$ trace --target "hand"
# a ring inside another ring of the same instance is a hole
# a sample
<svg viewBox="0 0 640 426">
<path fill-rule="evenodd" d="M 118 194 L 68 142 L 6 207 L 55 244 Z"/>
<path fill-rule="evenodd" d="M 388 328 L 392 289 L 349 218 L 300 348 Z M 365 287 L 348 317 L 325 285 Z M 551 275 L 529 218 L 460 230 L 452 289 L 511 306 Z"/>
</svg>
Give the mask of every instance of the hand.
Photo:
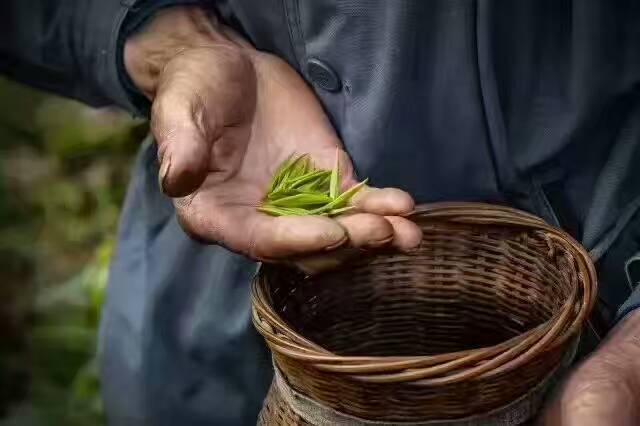
<svg viewBox="0 0 640 426">
<path fill-rule="evenodd" d="M 547 410 L 541 422 L 544 426 L 637 426 L 640 422 L 640 312 L 633 313 L 614 329 L 610 338 L 587 360 L 571 375 L 559 394 Z"/>
<path fill-rule="evenodd" d="M 352 249 L 366 249 L 391 244 L 401 249 L 409 249 L 417 245 L 421 238 L 420 228 L 402 216 L 412 211 L 415 203 L 408 194 L 397 189 L 366 188 L 354 198 L 357 213 L 334 219 L 323 217 L 271 217 L 256 211 L 277 167 L 290 155 L 308 153 L 318 167 L 332 169 L 340 142 L 316 97 L 299 75 L 283 61 L 271 55 L 257 51 L 229 29 L 221 25 L 199 8 L 178 7 L 159 13 L 143 31 L 127 41 L 125 48 L 125 66 L 134 83 L 152 102 L 151 127 L 157 142 L 160 165 L 160 182 L 165 193 L 173 197 L 178 217 L 186 232 L 201 241 L 221 244 L 232 250 L 262 261 L 278 261 L 294 258 L 310 272 L 333 265 Z M 355 184 L 352 163 L 343 151 L 341 163 L 345 187 Z"/>
</svg>

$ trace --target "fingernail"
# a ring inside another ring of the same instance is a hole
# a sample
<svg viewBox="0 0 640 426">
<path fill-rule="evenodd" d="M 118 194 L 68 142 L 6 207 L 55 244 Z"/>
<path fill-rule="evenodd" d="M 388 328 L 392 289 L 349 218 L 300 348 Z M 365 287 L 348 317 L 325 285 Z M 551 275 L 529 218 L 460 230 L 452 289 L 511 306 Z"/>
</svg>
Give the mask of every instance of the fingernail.
<svg viewBox="0 0 640 426">
<path fill-rule="evenodd" d="M 170 162 L 171 164 L 170 158 L 166 158 L 161 164 L 158 176 L 158 183 L 160 188 L 162 192 L 165 192 L 165 182 L 170 166 Z"/>
<path fill-rule="evenodd" d="M 380 247 L 388 244 L 392 242 L 394 238 L 393 234 L 392 236 L 380 240 L 376 240 L 370 241 L 366 244 L 367 247 L 374 248 Z"/>
<path fill-rule="evenodd" d="M 325 247 L 324 251 L 331 251 L 343 245 L 347 242 L 348 238 L 349 237 L 345 235 L 342 239 L 335 243 L 331 245 Z"/>
<path fill-rule="evenodd" d="M 413 214 L 416 214 L 416 210 L 415 208 L 410 211 L 411 212 L 401 214 L 398 216 L 402 217 L 406 217 L 405 218 L 415 215 Z"/>
</svg>

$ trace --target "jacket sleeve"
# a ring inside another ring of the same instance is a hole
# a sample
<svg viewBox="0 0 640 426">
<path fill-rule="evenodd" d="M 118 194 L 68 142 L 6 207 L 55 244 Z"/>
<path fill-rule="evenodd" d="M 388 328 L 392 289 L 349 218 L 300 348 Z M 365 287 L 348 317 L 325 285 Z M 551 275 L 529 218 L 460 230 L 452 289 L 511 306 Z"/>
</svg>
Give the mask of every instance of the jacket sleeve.
<svg viewBox="0 0 640 426">
<path fill-rule="evenodd" d="M 10 78 L 34 87 L 79 100 L 94 106 L 117 105 L 131 112 L 140 113 L 145 103 L 128 82 L 122 61 L 122 50 L 126 37 L 144 23 L 147 18 L 160 8 L 174 5 L 199 3 L 193 0 L 8 0 L 3 5 L 3 11 L 0 15 L 0 27 L 4 33 L 0 40 L 0 73 Z"/>
<path fill-rule="evenodd" d="M 617 317 L 618 321 L 622 319 L 631 312 L 635 310 L 640 309 L 640 286 L 639 284 L 631 295 L 620 308 L 618 311 Z"/>
</svg>

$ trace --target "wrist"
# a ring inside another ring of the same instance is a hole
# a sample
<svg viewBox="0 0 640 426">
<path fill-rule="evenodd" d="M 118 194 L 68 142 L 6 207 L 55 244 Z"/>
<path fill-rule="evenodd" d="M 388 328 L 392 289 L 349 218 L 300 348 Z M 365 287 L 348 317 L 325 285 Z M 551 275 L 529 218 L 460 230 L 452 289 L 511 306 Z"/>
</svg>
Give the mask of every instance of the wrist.
<svg viewBox="0 0 640 426">
<path fill-rule="evenodd" d="M 193 6 L 176 6 L 158 11 L 141 30 L 127 39 L 124 46 L 123 59 L 125 70 L 134 86 L 149 100 L 153 99 L 162 73 L 167 63 L 176 56 L 188 49 L 207 47 L 214 48 L 218 46 L 238 48 L 238 44 L 227 36 L 227 32 L 215 17 L 202 8 Z"/>
</svg>

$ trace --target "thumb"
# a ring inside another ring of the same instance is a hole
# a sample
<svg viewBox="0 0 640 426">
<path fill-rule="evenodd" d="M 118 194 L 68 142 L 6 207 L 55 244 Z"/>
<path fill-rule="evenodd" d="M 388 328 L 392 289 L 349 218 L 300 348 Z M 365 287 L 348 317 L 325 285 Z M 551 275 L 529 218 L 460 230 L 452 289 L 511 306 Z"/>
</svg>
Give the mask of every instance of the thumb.
<svg viewBox="0 0 640 426">
<path fill-rule="evenodd" d="M 177 87 L 170 86 L 165 90 L 159 91 L 153 103 L 151 118 L 151 128 L 158 147 L 158 159 L 160 164 L 159 181 L 163 192 L 172 197 L 181 197 L 191 194 L 200 186 L 206 177 L 210 160 L 211 146 L 216 137 L 206 127 L 203 122 L 204 113 L 202 103 L 198 101 L 197 93 L 190 93 Z"/>
<path fill-rule="evenodd" d="M 212 144 L 218 140 L 225 125 L 238 126 L 245 123 L 252 114 L 255 107 L 255 74 L 250 58 L 240 50 L 226 46 L 207 48 L 193 48 L 180 53 L 167 63 L 162 72 L 151 111 L 151 128 L 157 142 L 160 165 L 160 181 L 163 189 L 168 196 L 179 197 L 189 195 L 203 183 L 209 169 Z"/>
</svg>

